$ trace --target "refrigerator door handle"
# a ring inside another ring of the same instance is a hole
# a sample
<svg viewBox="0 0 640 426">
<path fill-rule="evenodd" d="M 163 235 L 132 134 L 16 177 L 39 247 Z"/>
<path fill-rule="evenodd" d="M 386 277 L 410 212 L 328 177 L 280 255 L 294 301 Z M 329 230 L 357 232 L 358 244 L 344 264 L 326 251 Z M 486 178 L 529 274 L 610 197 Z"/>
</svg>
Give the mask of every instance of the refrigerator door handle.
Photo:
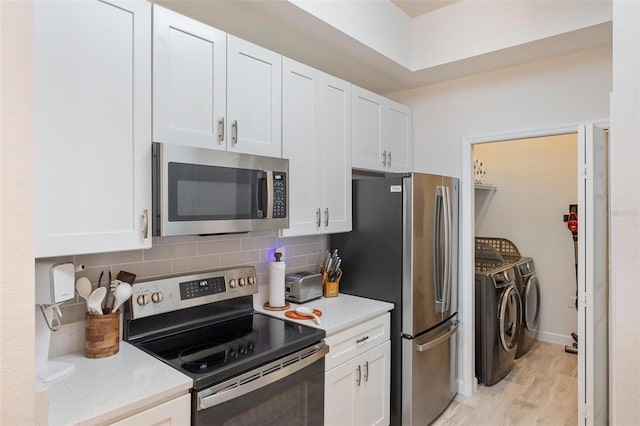
<svg viewBox="0 0 640 426">
<path fill-rule="evenodd" d="M 440 336 L 435 339 L 422 344 L 414 343 L 414 349 L 419 352 L 423 352 L 433 348 L 437 346 L 443 342 L 449 339 L 450 336 L 454 334 L 457 330 L 459 325 L 459 321 L 454 321 L 447 332 Z"/>
<path fill-rule="evenodd" d="M 450 191 L 449 187 L 444 187 L 444 223 L 445 231 L 444 276 L 442 299 L 443 299 L 443 311 L 448 314 L 450 307 L 452 280 L 452 248 L 453 244 L 452 237 L 452 211 Z"/>
<path fill-rule="evenodd" d="M 441 313 L 445 311 L 445 296 L 444 296 L 446 273 L 446 208 L 446 196 L 445 187 L 437 185 L 436 190 L 434 220 L 433 253 L 433 266 L 434 276 L 433 280 L 435 300 L 435 306 L 436 312 Z M 443 255 L 440 244 L 442 237 L 443 226 L 445 234 L 445 260 L 442 262 Z"/>
</svg>

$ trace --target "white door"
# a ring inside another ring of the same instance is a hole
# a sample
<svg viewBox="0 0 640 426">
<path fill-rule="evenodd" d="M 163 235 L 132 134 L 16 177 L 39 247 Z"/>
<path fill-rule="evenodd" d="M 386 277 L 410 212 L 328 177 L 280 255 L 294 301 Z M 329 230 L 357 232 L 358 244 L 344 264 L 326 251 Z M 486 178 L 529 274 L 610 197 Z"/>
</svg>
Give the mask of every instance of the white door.
<svg viewBox="0 0 640 426">
<path fill-rule="evenodd" d="M 608 423 L 608 388 L 607 354 L 608 350 L 607 321 L 607 217 L 606 213 L 607 203 L 606 135 L 603 130 L 591 124 L 579 126 L 578 133 L 578 245 L 579 283 L 578 298 L 579 302 L 578 319 L 578 368 L 579 388 L 578 412 L 580 425 L 604 425 Z"/>
<path fill-rule="evenodd" d="M 383 130 L 384 142 L 383 152 L 386 148 L 387 154 L 387 167 L 390 172 L 410 172 L 412 168 L 412 152 L 411 129 L 412 125 L 411 116 L 411 108 L 392 101 L 386 100 L 384 108 Z"/>
<path fill-rule="evenodd" d="M 359 169 L 384 171 L 386 166 L 386 157 L 383 162 L 383 135 L 382 131 L 383 109 L 384 98 L 376 94 L 356 86 L 352 86 L 352 164 L 353 168 Z"/>
<path fill-rule="evenodd" d="M 281 230 L 283 236 L 316 234 L 320 229 L 321 215 L 320 205 L 322 172 L 321 163 L 320 125 L 319 102 L 319 79 L 320 72 L 290 59 L 283 57 L 283 157 L 289 159 L 290 204 L 289 208 L 290 228 Z"/>
<path fill-rule="evenodd" d="M 226 105 L 226 33 L 160 6 L 154 4 L 153 51 L 153 141 L 214 149 L 226 149 L 224 130 L 224 121 Z"/>
<path fill-rule="evenodd" d="M 322 204 L 322 223 L 321 230 L 328 233 L 343 232 L 351 231 L 352 227 L 351 146 L 351 85 L 344 81 L 325 74 L 321 74 L 320 83 L 321 83 L 320 110 L 323 117 L 320 128 L 322 168 L 321 172 L 322 182 L 321 198 Z"/>
<path fill-rule="evenodd" d="M 228 135 L 227 150 L 236 152 L 281 158 L 282 154 L 281 119 L 282 81 L 282 56 L 276 53 L 233 36 L 229 34 L 227 38 L 227 114 L 228 120 L 226 124 Z"/>
<path fill-rule="evenodd" d="M 148 1 L 35 1 L 34 89 L 35 96 L 35 257 L 43 257 L 137 249 L 150 247 L 151 164 L 151 5 Z"/>
</svg>

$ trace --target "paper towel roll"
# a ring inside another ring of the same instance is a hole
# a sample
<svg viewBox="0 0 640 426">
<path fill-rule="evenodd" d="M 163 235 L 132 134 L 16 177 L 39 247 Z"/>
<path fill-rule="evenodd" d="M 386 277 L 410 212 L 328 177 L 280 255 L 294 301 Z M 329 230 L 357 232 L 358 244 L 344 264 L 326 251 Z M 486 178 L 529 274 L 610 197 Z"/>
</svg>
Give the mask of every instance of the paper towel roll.
<svg viewBox="0 0 640 426">
<path fill-rule="evenodd" d="M 284 295 L 285 277 L 285 262 L 271 262 L 269 273 L 269 305 L 272 307 L 281 307 L 285 305 Z"/>
</svg>

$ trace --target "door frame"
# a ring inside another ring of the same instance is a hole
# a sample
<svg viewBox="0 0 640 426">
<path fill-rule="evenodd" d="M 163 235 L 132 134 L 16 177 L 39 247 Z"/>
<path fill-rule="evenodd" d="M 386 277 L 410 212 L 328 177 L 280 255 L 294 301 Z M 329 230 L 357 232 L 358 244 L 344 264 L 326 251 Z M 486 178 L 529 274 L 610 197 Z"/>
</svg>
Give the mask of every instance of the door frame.
<svg viewBox="0 0 640 426">
<path fill-rule="evenodd" d="M 610 128 L 609 119 L 601 119 L 569 124 L 553 127 L 548 127 L 520 130 L 462 138 L 461 148 L 460 213 L 459 219 L 460 223 L 459 300 L 459 317 L 461 322 L 460 327 L 458 362 L 458 393 L 463 396 L 469 397 L 477 390 L 477 381 L 475 377 L 474 340 L 475 342 L 474 309 L 475 292 L 474 287 L 474 247 L 475 225 L 473 166 L 474 162 L 473 153 L 473 146 L 479 144 L 497 142 L 505 142 L 523 139 L 564 135 L 578 132 L 578 127 L 586 122 L 594 124 L 606 130 Z M 610 327 L 611 300 L 611 286 L 609 286 L 609 316 L 608 320 L 609 338 L 608 346 L 610 359 L 614 358 Z M 609 369 L 609 387 L 612 383 L 611 369 Z M 610 408 L 612 395 L 610 391 Z"/>
</svg>

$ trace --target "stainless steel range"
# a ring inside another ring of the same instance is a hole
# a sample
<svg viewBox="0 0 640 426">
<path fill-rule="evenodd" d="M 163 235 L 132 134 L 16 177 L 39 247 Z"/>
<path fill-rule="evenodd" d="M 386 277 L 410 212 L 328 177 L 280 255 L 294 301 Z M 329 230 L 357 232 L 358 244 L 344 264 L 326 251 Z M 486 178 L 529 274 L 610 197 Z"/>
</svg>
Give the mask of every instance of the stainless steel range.
<svg viewBox="0 0 640 426">
<path fill-rule="evenodd" d="M 191 425 L 279 425 L 283 424 L 322 425 L 324 420 L 324 355 L 329 351 L 322 341 L 325 335 L 324 331 L 260 314 L 253 311 L 252 295 L 259 290 L 254 267 L 240 267 L 233 269 L 208 271 L 190 275 L 176 276 L 136 283 L 133 287 L 133 294 L 124 322 L 124 337 L 128 342 L 170 365 L 193 379 L 191 414 Z"/>
</svg>

